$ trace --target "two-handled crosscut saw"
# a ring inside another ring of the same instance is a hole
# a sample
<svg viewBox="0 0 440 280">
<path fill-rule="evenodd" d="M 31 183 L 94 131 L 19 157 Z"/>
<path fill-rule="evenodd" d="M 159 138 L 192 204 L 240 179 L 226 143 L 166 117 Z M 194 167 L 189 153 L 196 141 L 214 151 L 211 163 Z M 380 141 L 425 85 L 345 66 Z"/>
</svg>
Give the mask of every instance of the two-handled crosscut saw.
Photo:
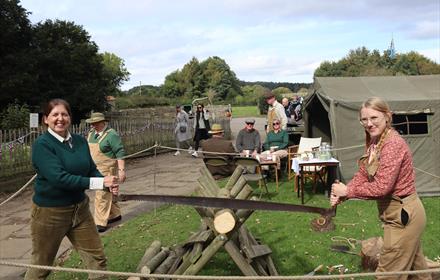
<svg viewBox="0 0 440 280">
<path fill-rule="evenodd" d="M 336 208 L 323 208 L 310 206 L 271 202 L 251 200 L 235 199 L 212 197 L 177 196 L 173 195 L 157 195 L 135 194 L 119 194 L 119 200 L 122 201 L 132 200 L 139 201 L 147 201 L 163 203 L 168 203 L 210 208 L 233 209 L 260 210 L 267 211 L 303 212 L 304 213 L 313 213 L 320 214 L 320 217 L 312 221 L 312 226 L 315 231 L 326 231 L 333 230 L 334 226 L 332 219 L 336 214 Z"/>
</svg>

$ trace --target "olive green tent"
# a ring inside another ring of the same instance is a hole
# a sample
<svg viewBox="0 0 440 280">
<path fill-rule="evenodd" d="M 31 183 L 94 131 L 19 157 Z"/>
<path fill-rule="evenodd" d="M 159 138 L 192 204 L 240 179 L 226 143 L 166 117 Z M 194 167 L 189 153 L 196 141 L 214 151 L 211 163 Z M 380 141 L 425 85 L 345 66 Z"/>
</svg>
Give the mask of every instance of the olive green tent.
<svg viewBox="0 0 440 280">
<path fill-rule="evenodd" d="M 330 142 L 334 150 L 334 155 L 341 161 L 341 180 L 349 181 L 358 168 L 357 161 L 364 151 L 362 146 L 365 142 L 365 134 L 360 124 L 358 111 L 361 103 L 371 96 L 379 96 L 388 102 L 393 112 L 393 125 L 405 139 L 413 152 L 414 167 L 416 168 L 416 185 L 418 193 L 425 196 L 440 195 L 440 75 L 428 75 L 424 76 L 391 76 L 369 77 L 316 77 L 313 87 L 304 104 L 305 135 L 309 137 L 322 137 L 324 141 Z"/>
</svg>

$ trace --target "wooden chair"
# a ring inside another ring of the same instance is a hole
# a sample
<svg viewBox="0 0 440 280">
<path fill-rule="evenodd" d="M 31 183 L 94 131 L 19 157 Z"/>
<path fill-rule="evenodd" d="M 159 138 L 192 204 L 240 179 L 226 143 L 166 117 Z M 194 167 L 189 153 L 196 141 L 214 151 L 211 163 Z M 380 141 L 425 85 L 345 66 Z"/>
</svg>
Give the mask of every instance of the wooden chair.
<svg viewBox="0 0 440 280">
<path fill-rule="evenodd" d="M 292 171 L 292 159 L 299 156 L 301 154 L 307 152 L 312 152 L 319 148 L 322 139 L 321 137 L 317 138 L 311 138 L 301 137 L 299 145 L 289 146 L 288 149 L 288 180 L 294 179 L 294 191 L 296 192 L 298 189 L 298 182 L 300 175 L 304 176 L 304 180 L 308 178 L 313 180 L 313 191 L 316 192 L 316 182 L 319 178 L 322 182 L 323 180 L 322 178 L 325 173 L 323 168 L 311 166 L 312 167 L 307 167 L 303 170 L 303 174 L 299 175 Z"/>
<path fill-rule="evenodd" d="M 267 175 L 263 174 L 262 169 L 260 163 L 257 159 L 249 157 L 236 157 L 235 156 L 234 161 L 237 166 L 239 165 L 243 167 L 244 169 L 243 177 L 248 181 L 259 181 L 260 197 L 261 199 L 262 193 L 262 184 L 267 194 L 269 194 L 266 183 L 266 176 Z"/>
</svg>

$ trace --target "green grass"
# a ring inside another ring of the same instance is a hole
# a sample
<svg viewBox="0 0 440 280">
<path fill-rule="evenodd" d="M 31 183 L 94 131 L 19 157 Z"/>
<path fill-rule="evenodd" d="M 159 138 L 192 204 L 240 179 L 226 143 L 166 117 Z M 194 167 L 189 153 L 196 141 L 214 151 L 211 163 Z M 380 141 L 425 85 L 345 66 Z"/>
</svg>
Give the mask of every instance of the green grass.
<svg viewBox="0 0 440 280">
<path fill-rule="evenodd" d="M 360 240 L 382 235 L 381 225 L 378 219 L 375 201 L 348 201 L 338 207 L 335 220 L 336 230 L 328 233 L 313 232 L 309 223 L 318 215 L 301 213 L 285 212 L 257 211 L 245 223 L 255 237 L 271 247 L 273 252 L 272 256 L 280 274 L 285 275 L 304 275 L 322 263 L 324 267 L 342 264 L 349 269 L 349 273 L 361 272 L 359 256 L 334 252 L 329 249 L 332 242 L 330 237 L 339 236 Z M 103 237 L 109 270 L 133 272 L 147 247 L 154 240 L 160 240 L 163 246 L 173 246 L 187 239 L 191 233 L 198 229 L 200 222 L 200 217 L 190 206 L 165 206 L 154 212 L 143 214 L 113 230 Z M 440 198 L 422 198 L 425 207 L 428 220 L 426 229 L 422 241 L 425 255 L 431 259 L 439 257 L 440 245 L 438 238 L 440 227 Z M 206 275 L 242 275 L 225 251 L 221 249 L 202 270 L 199 274 Z M 280 192 L 275 194 L 275 183 L 269 183 L 269 190 L 271 194 L 271 201 L 300 204 L 300 200 L 293 191 L 292 182 L 283 182 L 280 186 Z M 329 207 L 328 198 L 322 194 L 305 193 L 306 206 Z M 58 273 L 50 279 L 86 279 L 86 275 Z M 66 263 L 65 267 L 82 267 L 78 254 L 74 253 Z M 324 269 L 320 274 L 327 274 L 327 269 Z M 263 195 L 263 199 L 269 199 Z"/>
<path fill-rule="evenodd" d="M 260 117 L 263 115 L 260 115 L 259 111 L 257 106 L 233 106 L 232 109 L 232 117 L 236 118 L 243 117 Z"/>
</svg>

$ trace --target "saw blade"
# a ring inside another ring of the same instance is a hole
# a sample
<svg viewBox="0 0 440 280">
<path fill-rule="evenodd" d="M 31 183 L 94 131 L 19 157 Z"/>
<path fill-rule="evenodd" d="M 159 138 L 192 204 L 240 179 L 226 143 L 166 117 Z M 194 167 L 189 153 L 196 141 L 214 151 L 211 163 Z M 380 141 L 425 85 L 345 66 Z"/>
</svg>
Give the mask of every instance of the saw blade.
<svg viewBox="0 0 440 280">
<path fill-rule="evenodd" d="M 324 208 L 309 206 L 291 204 L 272 202 L 249 200 L 234 199 L 211 197 L 173 196 L 175 195 L 157 195 L 135 194 L 120 194 L 119 199 L 123 201 L 131 200 L 140 201 L 148 201 L 164 203 L 169 203 L 194 206 L 210 208 L 239 209 L 255 210 L 276 211 L 296 212 L 313 213 L 321 214 L 322 216 L 333 217 L 336 213 L 335 209 L 331 208 Z"/>
</svg>

